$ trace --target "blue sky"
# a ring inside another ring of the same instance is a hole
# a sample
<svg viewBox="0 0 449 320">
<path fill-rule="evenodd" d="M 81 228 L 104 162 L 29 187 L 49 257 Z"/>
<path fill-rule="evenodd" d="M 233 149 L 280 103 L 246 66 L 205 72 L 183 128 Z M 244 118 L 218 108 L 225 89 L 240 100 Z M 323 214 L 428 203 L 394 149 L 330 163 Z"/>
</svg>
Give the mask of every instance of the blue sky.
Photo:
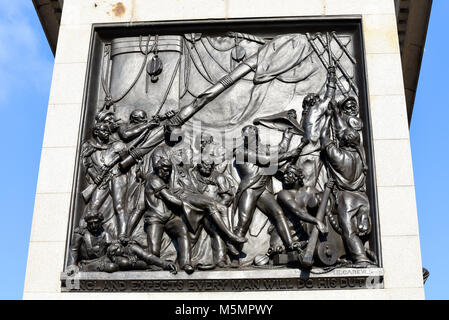
<svg viewBox="0 0 449 320">
<path fill-rule="evenodd" d="M 27 0 L 0 0 L 1 7 L 0 14 L 0 108 L 3 132 L 0 162 L 0 230 L 0 252 L 2 256 L 0 266 L 0 298 L 21 299 L 23 289 L 29 238 L 30 234 L 34 201 L 48 100 L 52 71 L 53 57 L 31 1 Z"/>
<path fill-rule="evenodd" d="M 445 201 L 449 199 L 449 192 L 446 184 L 449 180 L 449 173 L 447 167 L 447 158 L 449 154 L 449 127 L 448 123 L 449 115 L 449 99 L 445 96 L 449 91 L 449 55 L 449 44 L 447 34 L 448 23 L 449 1 L 445 0 L 434 0 L 418 88 L 410 130 L 410 134 L 418 212 L 423 266 L 429 269 L 431 275 L 426 284 L 426 299 L 449 299 L 449 278 L 447 274 L 447 266 L 449 262 L 448 234 L 449 222 L 449 211 Z"/>
<path fill-rule="evenodd" d="M 0 267 L 0 299 L 21 299 L 23 290 L 28 244 L 30 234 L 34 201 L 45 122 L 52 70 L 54 59 L 30 0 L 0 0 L 1 7 L 0 16 L 0 109 L 3 121 L 2 157 L 0 157 L 0 217 L 0 251 L 2 255 Z M 419 219 L 423 265 L 430 270 L 431 275 L 426 285 L 426 298 L 431 299 L 448 299 L 449 276 L 447 277 L 446 266 L 449 262 L 447 237 L 449 225 L 449 213 L 444 200 L 449 200 L 448 186 L 449 174 L 446 165 L 446 158 L 449 154 L 448 145 L 449 100 L 446 95 L 449 91 L 449 45 L 447 39 L 447 12 L 449 12 L 449 1 L 435 0 L 433 8 L 410 132 Z"/>
</svg>

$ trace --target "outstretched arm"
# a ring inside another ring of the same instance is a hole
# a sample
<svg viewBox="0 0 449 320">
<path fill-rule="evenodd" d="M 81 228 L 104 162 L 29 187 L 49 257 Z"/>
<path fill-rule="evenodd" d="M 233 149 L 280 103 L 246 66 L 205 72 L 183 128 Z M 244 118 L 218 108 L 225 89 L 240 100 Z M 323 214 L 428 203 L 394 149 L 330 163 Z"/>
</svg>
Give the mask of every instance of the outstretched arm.
<svg viewBox="0 0 449 320">
<path fill-rule="evenodd" d="M 287 152 L 290 146 L 290 143 L 292 139 L 293 135 L 293 133 L 291 133 L 291 128 L 287 128 L 283 133 L 282 139 L 279 145 L 279 153 L 283 153 Z"/>
<path fill-rule="evenodd" d="M 218 188 L 217 192 L 220 197 L 220 202 L 226 206 L 228 206 L 232 203 L 233 199 L 233 195 L 231 186 L 229 182 L 223 174 L 219 174 L 216 180 Z"/>
<path fill-rule="evenodd" d="M 125 141 L 129 141 L 138 136 L 146 130 L 149 129 L 149 130 L 153 129 L 158 126 L 158 123 L 154 122 L 147 122 L 149 123 L 144 123 L 135 125 L 130 128 L 126 128 L 125 126 L 120 127 L 119 131 L 118 132 L 121 138 Z"/>
<path fill-rule="evenodd" d="M 324 97 L 324 100 L 328 100 L 330 101 L 334 99 L 335 98 L 336 86 L 337 79 L 336 76 L 336 72 L 335 67 L 329 67 L 328 71 L 327 86 L 327 90 Z"/>
<path fill-rule="evenodd" d="M 293 149 L 293 150 L 279 154 L 276 156 L 267 155 L 262 153 L 256 153 L 255 151 L 249 150 L 244 150 L 247 154 L 247 159 L 253 159 L 255 160 L 257 165 L 261 167 L 277 166 L 279 167 L 283 161 L 285 161 L 299 156 L 301 150 L 297 148 Z"/>
<path fill-rule="evenodd" d="M 127 169 L 136 163 L 138 159 L 151 151 L 164 140 L 166 133 L 170 133 L 173 127 L 181 126 L 206 105 L 220 95 L 224 91 L 253 70 L 257 65 L 257 53 L 255 53 L 238 66 L 232 71 L 202 93 L 198 97 L 192 104 L 182 107 L 177 114 L 168 120 L 166 125 L 155 128 L 149 138 L 141 145 L 137 154 L 129 155 L 126 159 L 122 161 L 120 166 L 123 170 Z"/>
<path fill-rule="evenodd" d="M 327 229 L 325 225 L 320 221 L 316 218 L 308 213 L 305 206 L 301 206 L 296 200 L 294 196 L 289 192 L 285 191 L 281 191 L 278 196 L 278 200 L 281 204 L 283 208 L 284 208 L 289 212 L 293 214 L 297 217 L 302 221 L 310 223 L 317 225 L 317 226 L 321 233 L 327 233 Z"/>
<path fill-rule="evenodd" d="M 157 175 L 153 174 L 151 174 L 149 178 L 147 187 L 145 191 L 147 197 L 151 193 L 158 198 L 164 201 L 177 206 L 182 206 L 183 202 L 171 192 L 168 188 L 167 184 L 164 183 Z"/>
<path fill-rule="evenodd" d="M 173 194 L 170 190 L 166 189 L 164 189 L 160 191 L 159 196 L 165 201 L 178 206 L 182 206 L 183 204 L 182 200 L 181 200 Z"/>
<path fill-rule="evenodd" d="M 318 220 L 314 217 L 308 213 L 306 208 L 302 206 L 296 201 L 294 196 L 288 192 L 281 192 L 278 197 L 279 202 L 281 202 L 282 206 L 289 212 L 293 213 L 295 215 L 302 221 L 308 222 L 310 223 L 317 224 Z"/>
</svg>

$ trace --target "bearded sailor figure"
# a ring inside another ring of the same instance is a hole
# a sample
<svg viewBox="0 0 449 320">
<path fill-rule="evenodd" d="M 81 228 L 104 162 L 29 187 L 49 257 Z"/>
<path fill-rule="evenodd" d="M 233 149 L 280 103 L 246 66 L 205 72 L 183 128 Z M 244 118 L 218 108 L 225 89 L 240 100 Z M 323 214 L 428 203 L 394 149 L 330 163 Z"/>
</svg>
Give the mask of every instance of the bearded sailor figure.
<svg viewBox="0 0 449 320">
<path fill-rule="evenodd" d="M 360 238 L 370 233 L 371 228 L 370 207 L 369 201 L 366 192 L 366 169 L 362 152 L 360 150 L 360 136 L 358 132 L 351 128 L 347 128 L 338 136 L 338 143 L 331 138 L 330 131 L 330 118 L 328 116 L 320 138 L 322 149 L 329 172 L 335 184 L 336 207 L 342 233 L 342 237 L 349 251 L 350 257 L 356 266 L 361 267 L 367 267 L 372 264 L 371 260 L 367 257 L 366 250 Z"/>
<path fill-rule="evenodd" d="M 207 216 L 211 223 L 226 237 L 228 241 L 237 244 L 246 242 L 248 240 L 243 236 L 236 236 L 221 218 L 227 214 L 227 206 L 217 199 L 202 193 L 203 190 L 199 190 L 197 183 L 192 175 L 193 168 L 192 149 L 185 146 L 172 149 L 173 169 L 172 177 L 173 185 L 172 191 L 175 196 L 179 198 L 183 210 L 189 226 L 194 234 L 198 231 L 204 217 Z"/>
<path fill-rule="evenodd" d="M 232 203 L 234 194 L 234 187 L 230 182 L 225 175 L 216 169 L 216 165 L 212 158 L 203 157 L 193 170 L 192 173 L 192 177 L 194 180 L 200 193 L 210 196 L 223 205 L 229 208 Z M 226 244 L 222 237 L 222 232 L 218 231 L 214 226 L 209 219 L 204 219 L 204 227 L 211 239 L 211 243 L 214 265 L 218 267 L 224 267 L 228 266 L 226 251 L 227 251 Z M 228 217 L 227 211 L 220 211 L 221 217 L 226 226 L 232 225 Z M 239 252 L 234 252 L 235 256 Z"/>
</svg>

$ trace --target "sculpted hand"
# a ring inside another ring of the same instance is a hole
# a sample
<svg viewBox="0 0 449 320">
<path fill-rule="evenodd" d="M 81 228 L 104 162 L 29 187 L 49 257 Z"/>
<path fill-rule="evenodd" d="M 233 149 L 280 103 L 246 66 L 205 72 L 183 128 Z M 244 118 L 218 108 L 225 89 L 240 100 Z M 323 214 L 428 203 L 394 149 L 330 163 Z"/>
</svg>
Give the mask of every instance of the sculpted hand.
<svg viewBox="0 0 449 320">
<path fill-rule="evenodd" d="M 292 150 L 291 153 L 291 157 L 295 157 L 293 158 L 299 157 L 301 153 L 301 149 L 300 148 L 296 148 Z"/>
<path fill-rule="evenodd" d="M 106 166 L 102 166 L 100 170 L 100 172 L 94 179 L 95 184 L 100 185 L 103 181 L 105 176 L 106 176 L 108 169 Z"/>
<path fill-rule="evenodd" d="M 159 124 L 161 120 L 161 117 L 160 117 L 156 115 L 157 116 L 152 117 L 150 121 L 146 124 L 147 128 L 153 126 L 155 124 Z"/>
<path fill-rule="evenodd" d="M 291 127 L 287 127 L 283 132 L 283 138 L 291 138 L 293 136 L 292 129 Z"/>
<path fill-rule="evenodd" d="M 177 274 L 177 268 L 175 264 L 170 262 L 167 262 L 164 268 L 164 269 L 169 271 L 169 272 L 173 274 Z"/>
<path fill-rule="evenodd" d="M 336 71 L 335 67 L 329 67 L 328 70 L 328 80 L 331 82 L 336 82 L 337 78 L 336 80 Z"/>
<path fill-rule="evenodd" d="M 328 229 L 326 224 L 318 220 L 317 223 L 317 228 L 321 234 L 326 235 L 328 233 Z"/>
<path fill-rule="evenodd" d="M 98 174 L 94 179 L 94 183 L 97 185 L 100 185 L 101 184 L 103 180 L 103 176 L 102 174 Z"/>
<path fill-rule="evenodd" d="M 337 111 L 337 102 L 335 100 L 331 100 L 331 102 L 330 102 L 326 111 L 326 115 L 329 116 L 330 116 L 335 112 Z"/>
<path fill-rule="evenodd" d="M 71 269 L 67 271 L 67 276 L 71 276 L 74 275 L 75 271 L 74 269 Z"/>
<path fill-rule="evenodd" d="M 164 114 L 164 118 L 167 119 L 168 119 L 174 116 L 175 114 L 176 116 L 176 112 L 173 110 L 169 110 L 168 112 Z"/>
</svg>

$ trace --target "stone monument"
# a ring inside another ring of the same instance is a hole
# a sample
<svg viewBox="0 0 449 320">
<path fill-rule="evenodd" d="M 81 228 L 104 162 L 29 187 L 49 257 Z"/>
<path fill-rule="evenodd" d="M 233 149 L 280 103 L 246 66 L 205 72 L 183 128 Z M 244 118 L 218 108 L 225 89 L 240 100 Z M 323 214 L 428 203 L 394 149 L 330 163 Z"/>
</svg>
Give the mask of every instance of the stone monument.
<svg viewBox="0 0 449 320">
<path fill-rule="evenodd" d="M 63 4 L 33 222 L 24 298 L 74 299 L 79 298 L 207 299 L 278 298 L 301 299 L 407 298 L 420 299 L 424 297 L 405 98 L 401 70 L 394 1 L 297 1 L 242 1 L 76 1 L 65 0 Z"/>
</svg>

